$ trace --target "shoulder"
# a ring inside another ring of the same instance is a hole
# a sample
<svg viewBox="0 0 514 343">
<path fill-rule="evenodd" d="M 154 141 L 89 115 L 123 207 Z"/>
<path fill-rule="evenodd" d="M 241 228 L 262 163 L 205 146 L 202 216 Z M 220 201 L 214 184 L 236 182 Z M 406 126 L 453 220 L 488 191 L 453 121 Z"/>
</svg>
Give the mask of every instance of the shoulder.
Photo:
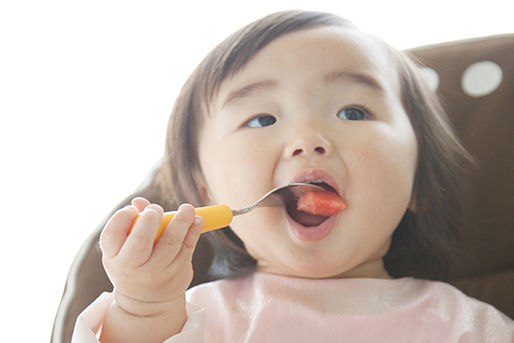
<svg viewBox="0 0 514 343">
<path fill-rule="evenodd" d="M 437 296 L 445 299 L 445 303 L 447 307 L 462 308 L 468 311 L 479 312 L 486 312 L 497 313 L 501 316 L 508 317 L 491 305 L 469 296 L 457 288 L 450 284 L 440 281 L 418 280 L 424 287 L 425 292 L 434 296 Z"/>
<path fill-rule="evenodd" d="M 505 334 L 505 338 L 511 340 L 514 336 L 514 322 L 506 315 L 491 305 L 469 296 L 450 284 L 444 282 L 424 280 L 418 280 L 423 290 L 423 297 L 427 303 L 425 305 L 428 310 L 436 308 L 440 318 L 454 322 L 456 326 L 460 326 L 465 332 L 475 333 L 479 335 L 483 335 L 484 342 L 489 342 L 485 336 L 495 331 L 495 335 L 500 335 Z"/>
<path fill-rule="evenodd" d="M 377 281 L 377 286 L 385 290 L 387 298 L 384 300 L 391 310 L 382 313 L 388 316 L 401 316 L 404 323 L 417 328 L 418 332 L 425 328 L 427 333 L 441 336 L 441 341 L 498 342 L 511 342 L 514 338 L 514 321 L 491 305 L 471 297 L 467 295 L 455 287 L 445 282 L 426 280 L 406 277 L 387 281 Z"/>
</svg>

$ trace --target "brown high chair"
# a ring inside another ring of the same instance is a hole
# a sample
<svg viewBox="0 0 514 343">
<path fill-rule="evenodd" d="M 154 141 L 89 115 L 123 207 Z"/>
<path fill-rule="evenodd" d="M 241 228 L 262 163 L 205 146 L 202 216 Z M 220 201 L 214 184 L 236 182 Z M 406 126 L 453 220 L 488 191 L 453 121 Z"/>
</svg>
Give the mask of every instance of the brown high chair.
<svg viewBox="0 0 514 343">
<path fill-rule="evenodd" d="M 459 257 L 460 263 L 450 266 L 449 282 L 470 296 L 491 304 L 512 318 L 514 314 L 514 114 L 514 34 L 508 34 L 446 43 L 413 49 L 408 52 L 419 60 L 430 84 L 440 95 L 457 133 L 464 145 L 477 161 L 476 168 L 461 180 L 463 187 L 458 197 L 461 208 L 461 218 L 455 218 L 460 224 Z M 105 221 L 98 227 L 85 242 L 72 264 L 62 299 L 55 320 L 51 342 L 56 343 L 70 342 L 75 321 L 79 313 L 103 291 L 111 291 L 112 287 L 102 266 L 98 240 Z M 192 285 L 208 281 L 207 272 L 213 253 L 205 239 L 201 237 L 193 259 L 195 274 Z M 147 197 L 150 201 L 160 203 L 158 196 L 151 194 L 144 186 L 135 194 Z M 132 195 L 120 203 L 119 208 L 130 202 Z"/>
</svg>

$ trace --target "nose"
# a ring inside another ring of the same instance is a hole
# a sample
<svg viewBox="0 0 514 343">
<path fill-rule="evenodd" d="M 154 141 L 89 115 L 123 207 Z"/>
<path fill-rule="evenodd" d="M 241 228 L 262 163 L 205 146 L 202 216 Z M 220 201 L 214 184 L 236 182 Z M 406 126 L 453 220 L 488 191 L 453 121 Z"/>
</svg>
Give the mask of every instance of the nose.
<svg viewBox="0 0 514 343">
<path fill-rule="evenodd" d="M 313 130 L 306 130 L 301 132 L 297 132 L 289 143 L 286 149 L 285 148 L 286 157 L 290 158 L 297 157 L 309 157 L 326 155 L 331 152 L 331 146 L 328 140 L 323 137 L 320 132 Z"/>
</svg>

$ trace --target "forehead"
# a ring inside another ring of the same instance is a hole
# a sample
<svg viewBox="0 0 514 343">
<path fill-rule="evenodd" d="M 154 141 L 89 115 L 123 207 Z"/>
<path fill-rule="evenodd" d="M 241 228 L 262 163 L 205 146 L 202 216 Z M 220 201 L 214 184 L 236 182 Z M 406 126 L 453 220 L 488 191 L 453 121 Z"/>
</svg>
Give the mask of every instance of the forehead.
<svg viewBox="0 0 514 343">
<path fill-rule="evenodd" d="M 286 79 L 292 82 L 313 82 L 322 75 L 338 72 L 343 72 L 368 76 L 376 81 L 385 90 L 395 95 L 399 95 L 399 80 L 397 70 L 383 43 L 377 39 L 354 29 L 343 28 L 330 26 L 296 31 L 277 38 L 271 42 L 255 55 L 243 69 L 222 82 L 215 103 L 219 106 L 223 100 L 233 90 L 264 79 Z"/>
</svg>

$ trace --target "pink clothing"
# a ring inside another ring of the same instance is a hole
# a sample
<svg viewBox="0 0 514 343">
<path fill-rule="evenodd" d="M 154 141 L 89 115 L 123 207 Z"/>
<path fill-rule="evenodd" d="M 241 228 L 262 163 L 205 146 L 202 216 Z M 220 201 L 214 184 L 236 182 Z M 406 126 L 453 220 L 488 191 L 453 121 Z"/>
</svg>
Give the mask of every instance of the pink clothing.
<svg viewBox="0 0 514 343">
<path fill-rule="evenodd" d="M 386 280 L 365 278 L 316 280 L 286 277 L 258 272 L 239 279 L 218 281 L 197 286 L 187 291 L 188 307 L 188 320 L 180 334 L 168 339 L 164 343 L 193 342 L 395 342 L 514 342 L 514 321 L 491 306 L 467 296 L 452 286 L 444 283 L 408 278 Z M 76 323 L 73 342 L 78 343 L 98 342 L 95 334 L 112 299 L 111 294 L 104 294 L 82 313 Z"/>
</svg>

